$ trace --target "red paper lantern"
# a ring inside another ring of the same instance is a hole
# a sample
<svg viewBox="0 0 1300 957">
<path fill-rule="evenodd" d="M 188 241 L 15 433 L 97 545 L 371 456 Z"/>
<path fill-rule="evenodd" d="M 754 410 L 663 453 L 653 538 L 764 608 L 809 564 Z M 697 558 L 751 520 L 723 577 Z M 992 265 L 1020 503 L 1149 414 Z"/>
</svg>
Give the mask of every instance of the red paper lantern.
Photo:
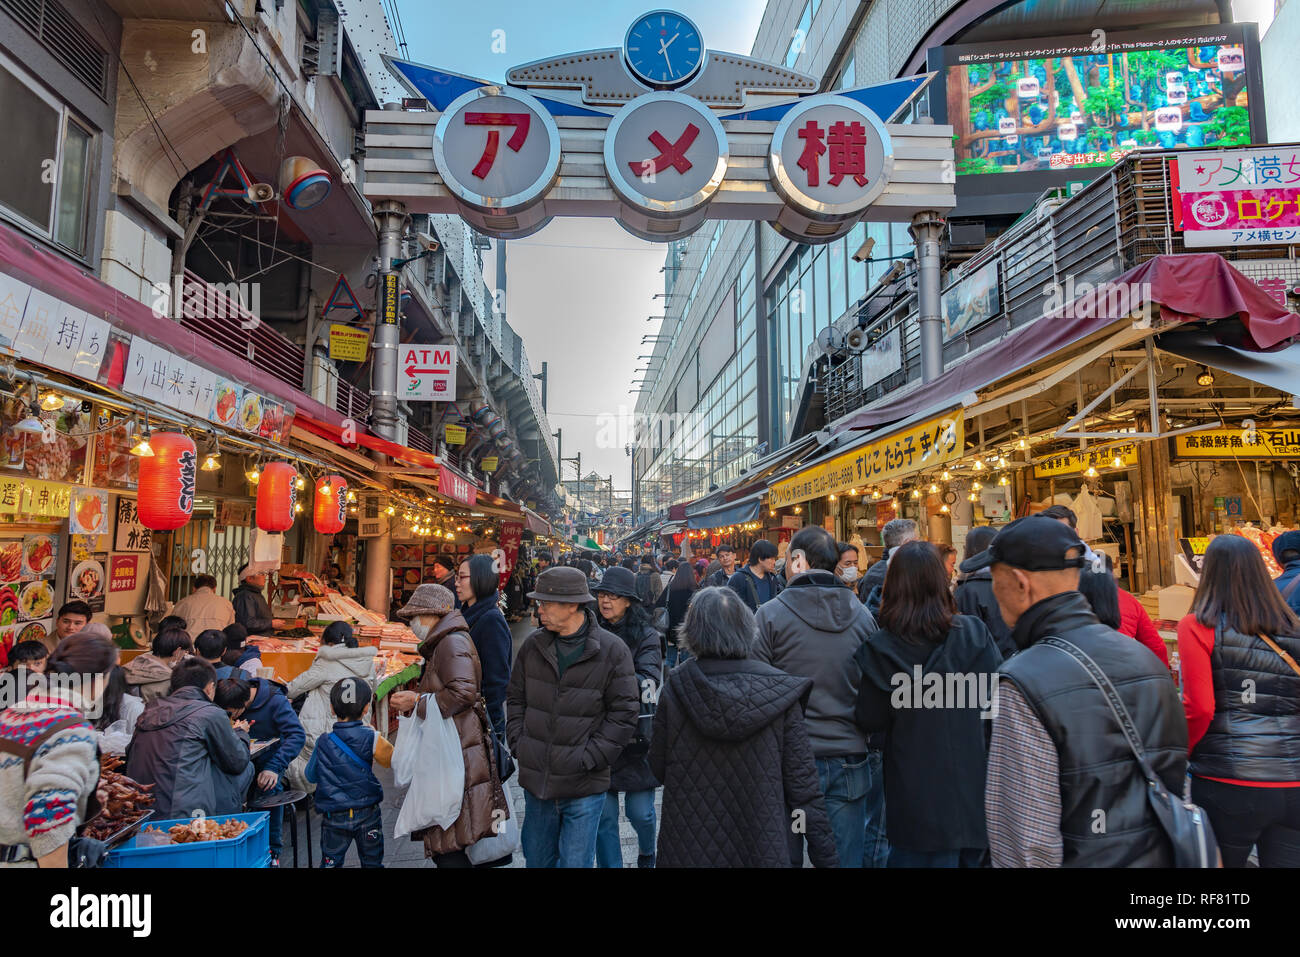
<svg viewBox="0 0 1300 957">
<path fill-rule="evenodd" d="M 274 462 L 266 465 L 262 472 L 258 486 L 256 509 L 256 521 L 259 529 L 270 532 L 284 532 L 293 526 L 297 493 L 295 484 L 298 474 L 294 467 L 285 462 Z"/>
<path fill-rule="evenodd" d="M 346 504 L 347 480 L 337 475 L 330 475 L 317 482 L 313 513 L 314 525 L 317 532 L 325 534 L 334 534 L 342 530 L 346 522 L 347 508 Z"/>
<path fill-rule="evenodd" d="M 197 459 L 195 442 L 184 434 L 169 432 L 149 435 L 149 443 L 155 454 L 141 458 L 139 467 L 137 511 L 139 520 L 147 528 L 158 531 L 174 530 L 186 524 L 191 519 L 195 495 Z"/>
</svg>

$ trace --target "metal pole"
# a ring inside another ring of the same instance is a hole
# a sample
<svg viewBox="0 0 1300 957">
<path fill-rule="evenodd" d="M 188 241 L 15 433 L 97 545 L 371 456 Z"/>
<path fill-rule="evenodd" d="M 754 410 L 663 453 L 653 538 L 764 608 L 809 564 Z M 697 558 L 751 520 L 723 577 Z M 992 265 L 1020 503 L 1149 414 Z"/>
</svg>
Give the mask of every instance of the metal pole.
<svg viewBox="0 0 1300 957">
<path fill-rule="evenodd" d="M 911 230 L 916 247 L 919 317 L 923 382 L 929 382 L 938 378 L 943 372 L 942 348 L 943 344 L 940 291 L 941 287 L 940 242 L 946 222 L 940 213 L 933 211 L 923 211 L 913 216 Z"/>
<path fill-rule="evenodd" d="M 373 344 L 372 381 L 372 425 L 383 438 L 396 442 L 398 435 L 397 395 L 398 351 L 400 339 L 400 272 L 391 264 L 402 257 L 402 237 L 407 216 L 405 204 L 395 201 L 383 201 L 375 205 L 373 212 L 379 238 L 379 316 Z M 387 303 L 389 276 L 397 274 L 397 301 Z"/>
</svg>

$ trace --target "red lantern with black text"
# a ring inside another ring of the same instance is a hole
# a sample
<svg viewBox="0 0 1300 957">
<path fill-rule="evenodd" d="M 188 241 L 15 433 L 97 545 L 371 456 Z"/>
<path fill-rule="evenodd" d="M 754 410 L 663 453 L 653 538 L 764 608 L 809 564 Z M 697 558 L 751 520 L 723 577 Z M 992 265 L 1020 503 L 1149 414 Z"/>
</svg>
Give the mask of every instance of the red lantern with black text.
<svg viewBox="0 0 1300 957">
<path fill-rule="evenodd" d="M 257 528 L 269 532 L 284 532 L 293 526 L 297 499 L 296 480 L 298 476 L 297 470 L 287 463 L 273 462 L 264 466 L 258 486 L 256 509 Z"/>
<path fill-rule="evenodd" d="M 193 511 L 196 483 L 197 454 L 195 442 L 184 434 L 168 432 L 149 435 L 149 443 L 155 453 L 151 456 L 140 457 L 137 512 L 140 523 L 151 530 L 168 531 L 183 527 L 190 519 Z"/>
<path fill-rule="evenodd" d="M 313 513 L 313 518 L 316 531 L 325 534 L 335 534 L 342 530 L 346 522 L 347 513 L 346 498 L 348 488 L 346 479 L 337 475 L 331 475 L 317 481 Z"/>
</svg>

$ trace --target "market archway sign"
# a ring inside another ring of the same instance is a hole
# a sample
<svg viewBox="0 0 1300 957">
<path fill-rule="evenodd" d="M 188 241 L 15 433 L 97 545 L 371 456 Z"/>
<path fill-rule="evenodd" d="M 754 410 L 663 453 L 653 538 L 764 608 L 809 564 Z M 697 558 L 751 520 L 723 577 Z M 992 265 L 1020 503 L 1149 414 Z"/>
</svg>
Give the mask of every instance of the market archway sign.
<svg viewBox="0 0 1300 957">
<path fill-rule="evenodd" d="M 709 219 L 763 220 L 791 239 L 819 244 L 845 235 L 859 219 L 906 222 L 922 211 L 945 211 L 955 205 L 952 129 L 944 125 L 891 123 L 925 87 L 934 73 L 833 93 L 818 93 L 816 78 L 750 57 L 706 49 L 696 25 L 679 13 L 658 9 L 634 21 L 620 47 L 565 55 L 512 68 L 503 85 L 385 56 L 387 66 L 428 109 L 368 111 L 364 193 L 372 202 L 399 201 L 411 212 L 459 214 L 479 232 L 506 239 L 534 233 L 555 216 L 610 216 L 642 238 L 665 241 L 688 235 Z"/>
</svg>

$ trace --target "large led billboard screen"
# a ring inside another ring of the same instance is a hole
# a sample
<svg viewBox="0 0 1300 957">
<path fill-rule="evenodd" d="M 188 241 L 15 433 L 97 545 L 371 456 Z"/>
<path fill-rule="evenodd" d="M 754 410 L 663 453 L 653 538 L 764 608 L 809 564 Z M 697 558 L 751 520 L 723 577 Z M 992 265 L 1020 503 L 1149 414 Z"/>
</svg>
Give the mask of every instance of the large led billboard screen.
<svg viewBox="0 0 1300 957">
<path fill-rule="evenodd" d="M 931 112 L 936 121 L 953 125 L 959 196 L 1038 193 L 1052 185 L 1092 178 L 1133 150 L 1239 146 L 1263 139 L 1257 34 L 1253 23 L 1109 34 L 1099 30 L 1094 35 L 940 47 L 930 50 L 930 67 L 941 74 L 931 90 Z"/>
</svg>

